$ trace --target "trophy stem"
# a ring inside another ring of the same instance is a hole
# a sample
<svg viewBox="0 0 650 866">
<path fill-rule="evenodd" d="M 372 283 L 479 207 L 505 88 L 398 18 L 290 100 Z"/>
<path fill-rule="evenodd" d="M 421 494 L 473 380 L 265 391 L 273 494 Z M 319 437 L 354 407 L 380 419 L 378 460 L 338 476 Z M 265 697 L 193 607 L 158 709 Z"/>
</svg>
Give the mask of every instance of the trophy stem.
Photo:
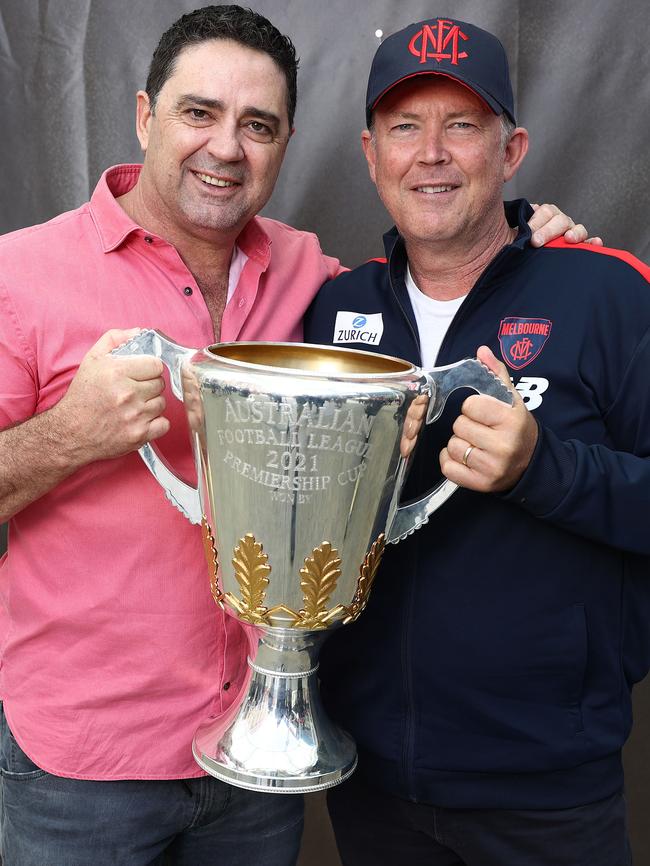
<svg viewBox="0 0 650 866">
<path fill-rule="evenodd" d="M 209 774 L 238 787 L 278 793 L 307 793 L 331 787 L 343 781 L 353 772 L 357 761 L 356 748 L 351 737 L 328 719 L 322 707 L 317 678 L 317 655 L 325 633 L 292 629 L 266 628 L 261 632 L 255 659 L 248 659 L 251 674 L 248 689 L 233 718 L 208 720 L 197 730 L 193 744 L 193 753 L 198 764 Z"/>
</svg>

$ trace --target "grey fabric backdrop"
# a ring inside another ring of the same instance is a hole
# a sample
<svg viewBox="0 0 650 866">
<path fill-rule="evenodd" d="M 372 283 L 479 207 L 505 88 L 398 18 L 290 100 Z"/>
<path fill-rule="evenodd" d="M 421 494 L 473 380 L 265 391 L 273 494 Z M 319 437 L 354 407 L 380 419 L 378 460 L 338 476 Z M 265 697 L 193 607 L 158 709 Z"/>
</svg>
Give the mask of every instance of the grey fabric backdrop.
<svg viewBox="0 0 650 866">
<path fill-rule="evenodd" d="M 546 0 L 448 0 L 436 3 L 419 0 L 371 0 L 355 4 L 340 0 L 257 0 L 253 5 L 293 38 L 302 58 L 296 127 L 278 187 L 265 212 L 295 226 L 319 232 L 324 250 L 353 265 L 381 252 L 381 233 L 390 225 L 368 180 L 359 145 L 367 70 L 378 41 L 376 29 L 389 33 L 413 21 L 442 14 L 468 20 L 499 34 L 510 56 L 520 122 L 531 132 L 531 152 L 508 194 L 556 202 L 613 246 L 623 246 L 647 261 L 650 256 L 650 154 L 648 147 L 650 92 L 650 6 L 646 0 Z M 197 2 L 177 0 L 0 0 L 0 100 L 1 112 L 0 233 L 41 221 L 86 200 L 103 168 L 117 162 L 140 160 L 134 129 L 134 92 L 143 85 L 150 56 L 162 31 L 182 13 L 195 7 Z M 636 701 L 637 727 L 627 751 L 628 787 L 636 863 L 650 864 L 650 834 L 647 824 L 650 754 L 647 733 L 650 723 L 650 694 L 647 686 L 638 690 Z M 335 863 L 319 798 L 309 798 L 309 824 L 302 857 L 303 864 Z"/>
</svg>

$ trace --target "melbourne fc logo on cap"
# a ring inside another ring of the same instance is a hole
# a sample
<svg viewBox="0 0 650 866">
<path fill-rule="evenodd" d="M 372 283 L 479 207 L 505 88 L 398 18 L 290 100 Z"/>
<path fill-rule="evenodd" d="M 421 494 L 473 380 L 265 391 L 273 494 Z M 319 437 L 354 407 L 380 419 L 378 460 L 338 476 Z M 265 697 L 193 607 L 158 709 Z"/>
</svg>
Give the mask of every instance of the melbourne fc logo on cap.
<svg viewBox="0 0 650 866">
<path fill-rule="evenodd" d="M 551 332 L 552 322 L 544 318 L 507 317 L 501 321 L 498 334 L 502 355 L 505 361 L 511 368 L 519 370 L 531 363 L 541 352 Z"/>
<path fill-rule="evenodd" d="M 467 52 L 459 50 L 460 45 L 459 40 L 468 41 L 468 36 L 451 20 L 439 19 L 432 24 L 426 24 L 411 39 L 408 46 L 410 53 L 420 57 L 420 63 L 426 63 L 430 58 L 439 62 L 443 60 L 450 60 L 452 65 L 458 65 L 458 60 L 468 58 Z"/>
</svg>

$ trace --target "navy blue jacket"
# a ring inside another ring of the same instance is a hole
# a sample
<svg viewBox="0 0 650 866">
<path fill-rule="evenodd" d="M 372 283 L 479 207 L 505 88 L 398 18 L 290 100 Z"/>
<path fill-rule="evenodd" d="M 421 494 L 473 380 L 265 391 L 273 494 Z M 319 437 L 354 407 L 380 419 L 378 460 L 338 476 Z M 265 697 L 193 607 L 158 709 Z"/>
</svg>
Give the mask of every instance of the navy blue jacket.
<svg viewBox="0 0 650 866">
<path fill-rule="evenodd" d="M 472 356 L 483 343 L 508 363 L 513 380 L 538 423 L 540 434 L 532 461 L 516 487 L 501 497 L 460 490 L 420 530 L 397 546 L 388 546 L 366 611 L 355 624 L 338 630 L 327 642 L 321 656 L 321 687 L 328 712 L 354 735 L 360 750 L 360 770 L 371 782 L 396 795 L 441 806 L 479 808 L 566 808 L 604 798 L 622 788 L 621 748 L 631 728 L 631 686 L 646 674 L 650 661 L 650 297 L 647 268 L 627 253 L 559 242 L 538 250 L 529 246 L 529 205 L 521 200 L 506 207 L 509 223 L 519 226 L 518 238 L 495 257 L 467 296 L 449 328 L 436 361 L 439 366 Z M 387 260 L 371 261 L 323 286 L 305 321 L 308 342 L 332 343 L 338 311 L 358 312 L 359 336 L 367 314 L 381 314 L 384 334 L 375 346 L 363 339 L 347 345 L 420 361 L 419 335 L 404 280 L 406 257 L 402 240 L 394 230 L 385 236 Z M 411 463 L 407 499 L 420 494 L 440 478 L 438 454 L 447 441 L 465 394 L 457 393 L 440 421 L 425 430 Z"/>
</svg>

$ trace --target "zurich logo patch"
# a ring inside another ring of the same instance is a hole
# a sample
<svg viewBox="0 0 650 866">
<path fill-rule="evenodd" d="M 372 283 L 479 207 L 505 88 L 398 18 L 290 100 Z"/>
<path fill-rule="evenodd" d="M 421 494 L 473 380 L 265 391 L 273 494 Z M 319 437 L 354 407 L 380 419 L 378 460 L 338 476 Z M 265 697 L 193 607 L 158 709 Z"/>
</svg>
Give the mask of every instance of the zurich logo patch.
<svg viewBox="0 0 650 866">
<path fill-rule="evenodd" d="M 383 322 L 382 313 L 366 314 L 350 311 L 338 311 L 337 313 L 332 341 L 335 344 L 349 344 L 360 343 L 366 346 L 375 346 L 379 344 L 383 333 Z"/>
<path fill-rule="evenodd" d="M 551 332 L 552 323 L 548 318 L 507 317 L 501 321 L 498 334 L 502 357 L 510 368 L 519 370 L 531 363 L 541 352 Z"/>
</svg>

